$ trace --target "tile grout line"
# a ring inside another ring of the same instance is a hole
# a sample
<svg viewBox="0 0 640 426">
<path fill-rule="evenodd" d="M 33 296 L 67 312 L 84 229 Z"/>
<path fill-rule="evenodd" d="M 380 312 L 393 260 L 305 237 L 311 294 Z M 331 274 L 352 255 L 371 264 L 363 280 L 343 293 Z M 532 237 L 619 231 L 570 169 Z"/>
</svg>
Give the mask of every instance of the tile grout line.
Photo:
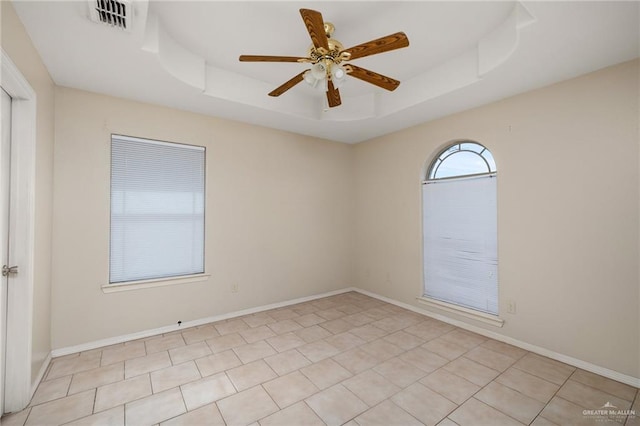
<svg viewBox="0 0 640 426">
<path fill-rule="evenodd" d="M 638 401 L 640 401 L 640 389 L 637 389 L 636 392 L 634 399 L 630 408 L 632 410 L 633 410 L 634 404 Z M 632 419 L 630 415 L 626 418 L 624 425 L 626 426 L 628 422 Z M 639 415 L 637 412 L 636 415 L 633 417 L 638 417 Z"/>
<path fill-rule="evenodd" d="M 569 381 L 571 377 L 577 370 L 574 366 L 574 371 L 566 378 L 562 385 L 559 385 L 558 389 L 555 391 L 553 396 L 548 400 L 529 424 L 533 423 L 538 417 L 541 417 L 541 414 L 550 402 L 556 395 L 564 385 L 568 381 Z M 523 372 L 546 382 L 557 386 L 558 385 L 547 380 L 532 373 L 522 370 L 516 366 L 516 363 L 523 358 L 528 354 L 532 352 L 527 352 L 527 353 L 514 362 L 509 368 L 515 368 L 522 372 Z M 536 401 L 535 398 L 530 397 L 524 394 L 516 389 L 514 389 L 507 385 L 497 382 L 497 383 L 510 389 L 518 393 L 519 394 Z M 495 407 L 491 407 L 501 412 L 501 410 Z M 501 375 L 505 373 L 502 372 L 496 379 Z M 482 389 L 477 392 L 474 396 L 482 390 Z M 493 382 L 496 380 L 494 379 L 491 381 Z M 545 420 L 549 420 L 546 417 Z M 509 415 L 504 413 L 502 414 Z"/>
<path fill-rule="evenodd" d="M 180 393 L 182 402 L 185 409 L 185 412 L 177 415 L 168 419 L 165 419 L 158 422 L 158 424 L 165 422 L 171 419 L 185 414 L 195 410 L 189 410 L 187 406 L 182 387 L 184 385 L 182 385 L 177 386 L 177 387 Z"/>
<path fill-rule="evenodd" d="M 500 376 L 504 372 L 499 372 L 498 376 L 495 377 L 471 395 L 465 400 L 459 404 L 453 401 L 452 402 L 457 405 L 456 407 L 440 420 L 441 421 L 444 419 L 449 417 L 452 413 L 456 411 L 472 398 L 481 403 L 486 405 L 495 410 L 519 423 L 521 423 L 520 421 L 514 418 L 508 414 L 503 412 L 497 408 L 483 402 L 475 397 L 478 393 L 485 389 L 490 384 L 494 382 L 496 378 Z M 453 372 L 446 370 L 448 372 L 454 375 L 475 385 L 475 383 L 471 382 L 465 378 Z M 456 360 L 463 357 L 467 353 L 471 350 L 481 345 L 481 343 L 468 350 L 463 354 L 454 360 Z M 466 357 L 467 360 L 472 361 L 487 368 L 491 368 L 477 362 Z M 440 395 L 446 399 L 450 401 L 448 398 L 436 391 Z M 439 368 L 445 368 L 443 366 Z M 449 364 L 448 362 L 445 366 Z M 454 420 L 448 419 L 452 421 Z"/>
<path fill-rule="evenodd" d="M 572 373 L 569 378 L 569 380 L 571 380 L 576 383 L 580 383 L 579 384 L 590 388 L 594 390 L 602 392 L 614 398 L 617 398 L 627 402 L 631 403 L 630 407 L 633 406 L 634 401 L 629 401 L 622 397 L 618 396 L 606 391 L 606 390 L 599 388 L 597 388 L 589 384 L 573 379 L 572 378 L 575 373 L 580 369 L 576 368 Z M 616 381 L 612 379 L 605 378 L 605 379 L 610 380 L 617 383 L 622 383 Z M 633 388 L 634 387 L 624 384 L 623 385 Z M 638 390 L 639 389 L 636 389 L 636 394 Z M 635 401 L 635 393 L 634 395 L 634 399 Z M 587 370 L 582 370 L 585 371 Z M 590 373 L 593 374 L 595 373 Z M 586 408 L 588 407 L 583 407 Z"/>
<path fill-rule="evenodd" d="M 538 415 L 535 417 L 533 421 L 534 421 L 539 417 L 541 417 L 550 422 L 555 424 L 557 423 L 553 422 L 542 415 L 542 413 L 544 410 L 551 402 L 556 396 L 559 398 L 564 400 L 562 397 L 557 395 L 565 384 L 569 381 L 570 377 L 573 375 L 573 371 L 564 381 L 558 388 L 554 393 L 553 395 L 545 405 Z M 564 401 L 571 402 L 566 400 Z M 523 371 L 525 370 L 520 370 Z M 576 371 L 575 369 L 574 372 Z"/>
<path fill-rule="evenodd" d="M 526 398 L 530 399 L 537 402 L 542 402 L 535 399 L 523 393 L 518 390 L 506 385 L 496 381 L 496 379 L 503 375 L 505 372 L 511 368 L 518 368 L 514 366 L 518 361 L 526 356 L 530 352 L 526 351 L 528 352 L 523 355 L 517 359 L 503 371 L 502 371 L 493 379 L 468 398 L 467 397 L 467 401 L 472 398 L 474 398 L 478 401 L 488 406 L 513 419 L 518 422 L 523 423 L 511 415 L 503 411 L 499 408 L 489 404 L 475 397 L 478 394 L 484 390 L 488 386 L 492 383 L 495 383 L 499 385 L 507 388 Z M 546 402 L 538 412 L 533 419 L 529 424 L 530 424 L 537 418 L 547 405 Z M 485 367 L 490 368 L 486 364 Z M 462 358 L 465 355 L 460 355 Z M 475 347 L 481 346 L 481 344 Z M 485 364 L 477 363 L 483 365 Z M 515 359 L 510 357 L 508 358 Z M 538 377 L 533 375 L 531 376 Z"/>
<path fill-rule="evenodd" d="M 98 388 L 97 386 L 94 390 L 93 397 L 94 395 L 93 401 L 91 415 L 95 414 L 96 402 L 97 396 L 97 392 Z M 124 365 L 123 367 L 123 377 L 124 375 Z"/>
</svg>

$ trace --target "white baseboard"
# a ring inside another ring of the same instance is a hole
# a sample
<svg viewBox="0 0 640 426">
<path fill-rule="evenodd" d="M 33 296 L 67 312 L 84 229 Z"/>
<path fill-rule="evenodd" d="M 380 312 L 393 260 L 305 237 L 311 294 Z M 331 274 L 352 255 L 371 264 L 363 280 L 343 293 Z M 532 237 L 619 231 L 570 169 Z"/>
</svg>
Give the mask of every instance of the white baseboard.
<svg viewBox="0 0 640 426">
<path fill-rule="evenodd" d="M 640 389 L 640 378 L 631 376 L 572 357 L 541 347 L 525 342 L 488 330 L 460 321 L 411 305 L 391 299 L 363 289 L 353 287 L 349 289 L 374 298 L 375 298 L 417 313 L 425 315 L 450 324 L 473 332 L 526 350 L 570 365 L 629 385 Z"/>
<path fill-rule="evenodd" d="M 99 340 L 78 345 L 54 349 L 51 354 L 53 358 L 94 349 L 166 333 L 214 322 L 233 318 L 296 304 L 340 294 L 351 291 L 357 291 L 352 287 L 342 289 L 299 298 L 228 313 L 185 322 L 179 326 L 175 324 L 167 326 L 119 336 Z"/>
</svg>

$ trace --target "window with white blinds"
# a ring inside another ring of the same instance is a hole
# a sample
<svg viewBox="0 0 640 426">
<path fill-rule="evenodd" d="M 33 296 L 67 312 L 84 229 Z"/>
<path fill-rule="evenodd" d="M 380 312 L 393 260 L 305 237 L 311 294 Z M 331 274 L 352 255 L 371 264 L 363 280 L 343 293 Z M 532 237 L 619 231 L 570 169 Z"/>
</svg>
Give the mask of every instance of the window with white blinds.
<svg viewBox="0 0 640 426">
<path fill-rule="evenodd" d="M 205 149 L 201 147 L 112 135 L 110 257 L 110 283 L 117 283 L 188 275 L 204 273 Z"/>
<path fill-rule="evenodd" d="M 497 177 L 492 157 L 487 161 L 483 160 L 481 151 L 488 153 L 481 145 L 475 144 L 474 150 L 461 149 L 459 143 L 457 149 L 448 148 L 434 163 L 447 171 L 441 179 L 432 169 L 423 185 L 424 292 L 426 297 L 495 315 L 498 315 L 497 202 L 496 197 Z M 446 153 L 445 162 L 439 160 Z"/>
</svg>

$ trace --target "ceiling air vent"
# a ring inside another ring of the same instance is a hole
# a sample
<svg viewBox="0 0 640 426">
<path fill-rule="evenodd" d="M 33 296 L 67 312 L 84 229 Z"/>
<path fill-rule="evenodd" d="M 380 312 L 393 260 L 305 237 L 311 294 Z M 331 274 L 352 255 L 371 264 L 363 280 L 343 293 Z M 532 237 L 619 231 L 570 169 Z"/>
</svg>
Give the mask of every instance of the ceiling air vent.
<svg viewBox="0 0 640 426">
<path fill-rule="evenodd" d="M 91 19 L 95 22 L 106 24 L 110 26 L 119 28 L 129 32 L 132 19 L 132 13 L 130 0 L 89 0 L 90 15 Z"/>
</svg>

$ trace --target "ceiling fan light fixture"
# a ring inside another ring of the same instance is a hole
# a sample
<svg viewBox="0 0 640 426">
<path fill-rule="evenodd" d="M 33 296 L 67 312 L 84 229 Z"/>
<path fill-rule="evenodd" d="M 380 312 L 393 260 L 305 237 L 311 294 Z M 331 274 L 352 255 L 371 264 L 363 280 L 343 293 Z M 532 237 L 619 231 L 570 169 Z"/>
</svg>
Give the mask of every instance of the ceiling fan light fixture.
<svg viewBox="0 0 640 426">
<path fill-rule="evenodd" d="M 345 82 L 347 77 L 347 73 L 345 69 L 340 65 L 334 64 L 331 68 L 331 79 L 333 83 L 335 88 L 340 88 Z"/>
<path fill-rule="evenodd" d="M 317 83 L 317 79 L 312 75 L 311 70 L 307 70 L 303 75 L 303 78 L 306 83 L 312 86 L 313 86 Z"/>
<path fill-rule="evenodd" d="M 318 74 L 314 74 L 313 69 L 307 71 L 303 74 L 303 78 L 306 83 L 310 86 L 314 88 L 319 90 L 326 91 L 327 89 L 327 79 L 325 78 L 325 74 L 321 74 L 321 78 L 317 78 Z"/>
<path fill-rule="evenodd" d="M 327 90 L 328 81 L 327 74 L 327 69 L 324 63 L 318 62 L 312 66 L 310 70 L 306 71 L 303 75 L 303 78 L 306 83 L 312 87 L 323 91 Z"/>
<path fill-rule="evenodd" d="M 326 78 L 326 68 L 324 64 L 320 62 L 318 62 L 312 66 L 310 71 L 313 77 L 317 80 L 322 80 Z"/>
</svg>

